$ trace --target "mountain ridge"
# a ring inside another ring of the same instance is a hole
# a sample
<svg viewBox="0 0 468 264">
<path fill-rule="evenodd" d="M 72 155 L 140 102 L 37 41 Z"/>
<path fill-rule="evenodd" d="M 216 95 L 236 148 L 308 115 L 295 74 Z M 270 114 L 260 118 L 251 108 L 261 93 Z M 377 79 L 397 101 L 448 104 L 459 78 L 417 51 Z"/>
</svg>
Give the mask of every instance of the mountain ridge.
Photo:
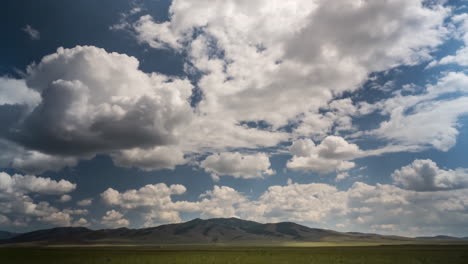
<svg viewBox="0 0 468 264">
<path fill-rule="evenodd" d="M 262 223 L 234 218 L 223 218 L 201 219 L 197 218 L 186 222 L 162 225 L 153 227 L 136 229 L 123 228 L 94 230 L 84 227 L 60 227 L 38 230 L 17 235 L 6 239 L 0 240 L 0 244 L 37 243 L 42 244 L 142 244 L 201 244 L 224 243 L 261 243 L 265 244 L 291 242 L 382 242 L 391 243 L 396 242 L 407 243 L 417 241 L 437 241 L 442 240 L 446 241 L 452 240 L 446 237 L 433 237 L 411 238 L 407 237 L 353 232 L 340 232 L 332 230 L 307 227 L 293 222 Z M 461 238 L 454 238 L 453 240 L 464 240 Z"/>
</svg>

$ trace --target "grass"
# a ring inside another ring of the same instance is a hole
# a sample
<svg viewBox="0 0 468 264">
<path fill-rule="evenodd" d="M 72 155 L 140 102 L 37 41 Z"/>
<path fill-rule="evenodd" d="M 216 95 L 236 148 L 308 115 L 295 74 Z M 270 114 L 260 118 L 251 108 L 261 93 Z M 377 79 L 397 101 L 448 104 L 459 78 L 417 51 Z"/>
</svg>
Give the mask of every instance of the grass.
<svg viewBox="0 0 468 264">
<path fill-rule="evenodd" d="M 135 263 L 142 264 L 158 263 L 171 264 L 187 263 L 196 264 L 225 263 L 245 263 L 249 264 L 276 263 L 290 264 L 313 263 L 317 264 L 326 263 L 373 264 L 396 263 L 400 264 L 411 263 L 425 264 L 438 263 L 468 263 L 468 245 L 395 245 L 393 246 L 350 246 L 342 247 L 338 246 L 316 247 L 213 247 L 206 246 L 176 247 L 71 247 L 42 247 L 26 248 L 22 247 L 6 248 L 0 248 L 0 263 L 13 264 L 17 263 L 52 264 L 76 264 L 81 263 L 88 264 L 131 264 Z"/>
</svg>

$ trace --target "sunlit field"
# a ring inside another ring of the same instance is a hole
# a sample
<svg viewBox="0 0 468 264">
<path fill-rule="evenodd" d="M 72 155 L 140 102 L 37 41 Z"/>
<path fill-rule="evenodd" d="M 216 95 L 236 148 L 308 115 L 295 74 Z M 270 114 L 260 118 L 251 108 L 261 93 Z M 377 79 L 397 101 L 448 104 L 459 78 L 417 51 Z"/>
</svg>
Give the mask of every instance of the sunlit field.
<svg viewBox="0 0 468 264">
<path fill-rule="evenodd" d="M 206 264 L 213 263 L 250 263 L 254 264 L 265 263 L 352 263 L 393 263 L 423 263 L 427 264 L 434 263 L 468 263 L 468 245 L 400 245 L 398 246 L 379 246 L 315 247 L 177 247 L 163 248 L 109 247 L 83 247 L 77 248 L 73 247 L 55 248 L 0 248 L 0 263 L 6 263 L 10 264 L 17 263 L 51 264 L 86 263 L 126 263 L 130 264 L 135 263 L 194 263 Z"/>
</svg>

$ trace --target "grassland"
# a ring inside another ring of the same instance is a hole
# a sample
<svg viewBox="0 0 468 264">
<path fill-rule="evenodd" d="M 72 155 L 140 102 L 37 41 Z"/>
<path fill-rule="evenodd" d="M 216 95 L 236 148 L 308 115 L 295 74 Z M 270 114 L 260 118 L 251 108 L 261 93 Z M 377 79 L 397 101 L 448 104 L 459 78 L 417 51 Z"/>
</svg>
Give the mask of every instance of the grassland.
<svg viewBox="0 0 468 264">
<path fill-rule="evenodd" d="M 400 264 L 411 263 L 422 263 L 426 264 L 437 263 L 468 263 L 468 245 L 394 245 L 392 246 L 354 246 L 338 247 L 334 246 L 326 247 L 187 247 L 107 247 L 41 247 L 27 248 L 21 247 L 7 248 L 0 248 L 0 263 L 13 264 L 19 263 L 36 264 L 76 264 L 80 263 L 99 264 L 111 263 L 118 264 L 144 264 L 157 263 L 172 264 L 186 263 L 199 264 L 222 263 L 245 263 L 250 264 L 275 263 L 292 264 L 311 263 L 320 264 L 325 263 L 329 264 L 338 263 L 373 264 L 396 263 Z"/>
</svg>

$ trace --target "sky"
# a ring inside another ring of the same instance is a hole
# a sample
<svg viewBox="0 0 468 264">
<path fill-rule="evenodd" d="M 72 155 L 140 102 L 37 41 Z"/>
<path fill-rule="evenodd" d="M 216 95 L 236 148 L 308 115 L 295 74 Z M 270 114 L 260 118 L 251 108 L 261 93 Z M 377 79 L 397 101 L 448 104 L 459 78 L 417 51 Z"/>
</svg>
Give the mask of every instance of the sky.
<svg viewBox="0 0 468 264">
<path fill-rule="evenodd" d="M 468 1 L 422 0 L 339 0 L 335 1 L 223 0 L 106 0 L 60 1 L 7 0 L 0 9 L 0 138 L 0 230 L 23 232 L 59 226 L 83 226 L 94 229 L 123 227 L 139 228 L 186 221 L 196 218 L 236 217 L 264 223 L 290 221 L 316 228 L 412 236 L 441 235 L 468 236 Z"/>
</svg>

